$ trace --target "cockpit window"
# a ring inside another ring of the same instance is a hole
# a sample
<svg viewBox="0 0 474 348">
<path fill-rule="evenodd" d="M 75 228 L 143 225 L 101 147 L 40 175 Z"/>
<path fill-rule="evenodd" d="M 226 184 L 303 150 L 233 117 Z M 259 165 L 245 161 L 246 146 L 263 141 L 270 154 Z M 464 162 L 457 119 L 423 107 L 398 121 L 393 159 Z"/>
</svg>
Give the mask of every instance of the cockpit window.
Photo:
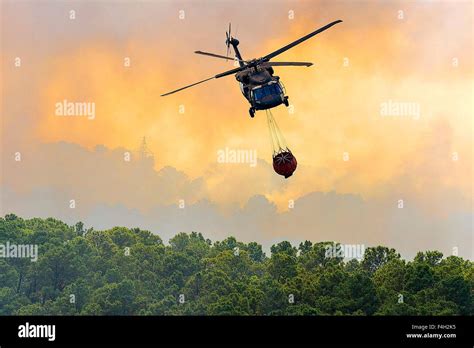
<svg viewBox="0 0 474 348">
<path fill-rule="evenodd" d="M 259 88 L 252 91 L 254 92 L 254 96 L 255 100 L 261 100 L 259 99 L 263 98 L 264 94 L 263 88 Z"/>
<path fill-rule="evenodd" d="M 280 86 L 276 83 L 275 83 L 253 90 L 255 100 L 259 100 L 266 96 L 270 95 L 274 95 L 276 94 L 278 95 L 282 93 Z"/>
<path fill-rule="evenodd" d="M 273 94 L 279 94 L 281 93 L 281 89 L 279 85 L 276 83 L 272 85 L 271 85 L 273 90 Z"/>
</svg>

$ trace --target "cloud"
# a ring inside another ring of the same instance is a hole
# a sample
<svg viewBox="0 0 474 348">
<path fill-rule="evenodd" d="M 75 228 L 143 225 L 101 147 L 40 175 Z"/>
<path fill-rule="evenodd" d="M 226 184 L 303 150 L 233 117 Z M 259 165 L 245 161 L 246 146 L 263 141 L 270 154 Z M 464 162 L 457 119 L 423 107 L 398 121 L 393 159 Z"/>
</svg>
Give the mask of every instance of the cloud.
<svg viewBox="0 0 474 348">
<path fill-rule="evenodd" d="M 458 204 L 455 210 L 447 209 L 445 214 L 435 214 L 410 196 L 404 198 L 404 209 L 398 208 L 398 196 L 393 194 L 366 199 L 356 194 L 342 194 L 335 192 L 311 192 L 300 197 L 296 197 L 289 208 L 283 211 L 278 210 L 276 204 L 263 195 L 252 193 L 245 183 L 250 178 L 271 184 L 269 164 L 261 160 L 255 169 L 245 165 L 228 165 L 221 168 L 217 166 L 207 172 L 210 177 L 191 179 L 171 166 L 155 171 L 152 159 L 134 156 L 130 162 L 124 161 L 125 149 L 109 149 L 101 145 L 92 151 L 74 144 L 61 142 L 39 146 L 20 162 L 7 169 L 2 188 L 3 214 L 10 212 L 27 217 L 57 217 L 71 224 L 81 221 L 97 229 L 111 228 L 116 225 L 149 229 L 166 240 L 179 232 L 199 231 L 213 240 L 219 240 L 231 235 L 245 241 L 258 241 L 268 248 L 272 244 L 282 240 L 289 240 L 295 243 L 305 240 L 319 241 L 334 240 L 342 243 L 372 245 L 384 244 L 394 247 L 410 258 L 418 250 L 437 249 L 450 254 L 453 247 L 458 247 L 460 255 L 471 257 L 473 214 L 466 205 Z M 223 197 L 232 192 L 234 184 L 246 194 L 236 197 L 233 204 L 219 204 L 209 198 L 221 189 Z M 459 197 L 442 196 L 448 204 L 459 202 Z M 75 209 L 70 208 L 70 199 L 75 199 Z M 215 187 L 208 188 L 206 182 L 214 183 Z M 226 176 L 236 181 L 225 181 Z M 238 204 L 242 199 L 246 199 L 243 205 Z M 278 191 L 276 183 L 272 189 Z"/>
<path fill-rule="evenodd" d="M 103 146 L 96 146 L 94 150 L 89 150 L 76 144 L 60 142 L 59 143 L 43 144 L 23 152 L 21 161 L 17 162 L 12 158 L 7 159 L 11 165 L 4 169 L 4 182 L 6 186 L 20 192 L 26 192 L 33 191 L 38 188 L 48 188 L 61 193 L 61 195 L 68 198 L 62 204 L 69 205 L 69 199 L 75 199 L 78 203 L 78 210 L 102 202 L 113 204 L 119 203 L 145 211 L 154 204 L 167 204 L 182 199 L 192 202 L 200 198 L 205 190 L 205 186 L 202 178 L 191 179 L 185 174 L 171 167 L 165 167 L 156 172 L 153 167 L 153 158 L 141 158 L 139 153 L 122 148 L 110 150 Z"/>
<path fill-rule="evenodd" d="M 197 231 L 214 240 L 221 240 L 229 236 L 235 236 L 240 240 L 248 242 L 256 241 L 264 245 L 267 252 L 271 245 L 282 240 L 288 240 L 296 245 L 303 240 L 320 241 L 336 241 L 345 244 L 362 244 L 366 246 L 386 245 L 397 249 L 405 257 L 411 258 L 420 250 L 440 250 L 446 255 L 451 255 L 456 246 L 460 256 L 472 259 L 472 224 L 474 215 L 470 212 L 452 214 L 445 218 L 434 218 L 414 207 L 398 208 L 394 202 L 363 201 L 360 197 L 353 195 L 340 195 L 333 192 L 329 193 L 314 192 L 295 201 L 294 208 L 288 212 L 278 213 L 275 206 L 262 196 L 252 197 L 243 208 L 235 206 L 224 214 L 216 205 L 205 200 L 187 205 L 182 209 L 177 204 L 157 205 L 147 213 L 119 204 L 98 203 L 86 209 L 71 210 L 57 204 L 57 198 L 66 198 L 54 192 L 39 191 L 23 195 L 12 194 L 6 191 L 4 198 L 8 201 L 7 209 L 25 217 L 57 217 L 71 224 L 82 221 L 96 229 L 106 229 L 115 226 L 139 227 L 150 230 L 167 240 L 179 232 Z"/>
</svg>

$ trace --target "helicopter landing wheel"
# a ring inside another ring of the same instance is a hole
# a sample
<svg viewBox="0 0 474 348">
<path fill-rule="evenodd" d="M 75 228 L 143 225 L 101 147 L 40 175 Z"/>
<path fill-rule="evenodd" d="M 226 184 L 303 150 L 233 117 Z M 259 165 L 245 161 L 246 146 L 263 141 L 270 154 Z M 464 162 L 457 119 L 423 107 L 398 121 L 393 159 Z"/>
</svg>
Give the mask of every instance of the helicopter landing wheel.
<svg viewBox="0 0 474 348">
<path fill-rule="evenodd" d="M 284 99 L 283 104 L 287 107 L 289 107 L 288 96 L 284 97 Z"/>
<path fill-rule="evenodd" d="M 250 117 L 253 118 L 255 115 L 255 110 L 252 106 L 249 110 Z"/>
</svg>

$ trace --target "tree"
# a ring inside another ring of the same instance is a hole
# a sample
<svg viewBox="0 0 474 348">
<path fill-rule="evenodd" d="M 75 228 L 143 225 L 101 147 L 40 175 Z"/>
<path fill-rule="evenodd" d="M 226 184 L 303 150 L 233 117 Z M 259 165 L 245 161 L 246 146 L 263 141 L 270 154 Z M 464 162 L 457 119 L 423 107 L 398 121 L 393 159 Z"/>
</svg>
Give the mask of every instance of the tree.
<svg viewBox="0 0 474 348">
<path fill-rule="evenodd" d="M 381 246 L 368 248 L 362 261 L 354 260 L 345 261 L 338 253 L 339 244 L 332 241 L 317 242 L 305 241 L 296 248 L 287 240 L 271 246 L 271 255 L 266 257 L 261 245 L 255 242 L 243 243 L 232 237 L 213 243 L 199 232 L 177 233 L 166 246 L 160 237 L 149 231 L 133 228 L 117 227 L 101 231 L 89 229 L 85 232 L 82 222 L 71 226 L 55 219 L 26 219 L 10 214 L 0 219 L 0 243 L 38 244 L 39 257 L 36 263 L 27 258 L 0 258 L 0 315 L 473 315 L 473 303 L 474 273 L 473 262 L 454 256 L 444 258 L 439 251 L 419 252 L 412 261 L 406 261 L 393 249 Z"/>
<path fill-rule="evenodd" d="M 284 241 L 272 246 L 271 247 L 271 253 L 273 254 L 284 253 L 288 255 L 289 256 L 296 257 L 297 251 L 297 249 L 291 245 L 288 241 Z"/>
<path fill-rule="evenodd" d="M 469 285 L 469 284 L 462 276 L 456 275 L 452 275 L 445 279 L 442 279 L 439 285 L 439 289 L 440 293 L 445 299 L 454 303 L 458 306 L 459 310 L 459 314 L 464 315 L 468 315 L 471 311 L 473 298 L 472 300 L 472 290 Z"/>
<path fill-rule="evenodd" d="M 370 247 L 365 250 L 364 257 L 362 261 L 362 265 L 368 272 L 373 273 L 380 267 L 391 260 L 400 258 L 400 254 L 396 253 L 395 249 L 390 249 L 386 247 L 378 246 L 379 247 L 372 248 Z"/>
<path fill-rule="evenodd" d="M 299 248 L 298 248 L 301 252 L 301 254 L 305 254 L 312 250 L 312 242 L 307 240 L 303 243 L 303 242 L 299 244 Z"/>
<path fill-rule="evenodd" d="M 81 222 L 77 222 L 75 225 L 75 231 L 78 236 L 83 236 L 85 232 L 84 229 L 84 224 Z"/>
<path fill-rule="evenodd" d="M 429 265 L 423 262 L 421 263 L 415 262 L 408 265 L 407 269 L 406 278 L 406 288 L 413 293 L 415 293 L 419 291 L 433 286 L 435 281 L 434 275 L 433 271 Z"/>
<path fill-rule="evenodd" d="M 443 255 L 441 252 L 437 251 L 429 251 L 425 252 L 418 252 L 414 259 L 415 262 L 425 262 L 431 266 L 433 267 L 437 265 L 441 262 Z"/>
</svg>

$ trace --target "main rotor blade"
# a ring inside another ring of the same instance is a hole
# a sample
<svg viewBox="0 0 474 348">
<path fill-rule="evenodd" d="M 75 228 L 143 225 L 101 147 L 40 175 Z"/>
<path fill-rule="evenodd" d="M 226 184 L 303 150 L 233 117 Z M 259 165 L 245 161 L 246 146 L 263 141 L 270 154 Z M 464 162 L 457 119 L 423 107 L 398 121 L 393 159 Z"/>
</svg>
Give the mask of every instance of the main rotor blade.
<svg viewBox="0 0 474 348">
<path fill-rule="evenodd" d="M 225 59 L 228 60 L 236 60 L 242 62 L 247 62 L 242 60 L 241 60 L 237 58 L 234 58 L 217 54 L 207 52 L 199 51 L 197 51 L 193 52 L 197 54 L 204 55 L 219 58 Z"/>
<path fill-rule="evenodd" d="M 177 92 L 194 86 L 205 82 L 210 80 L 219 78 L 233 74 L 246 69 L 246 67 L 239 67 L 216 75 L 213 77 L 208 78 L 192 84 L 186 86 L 172 91 L 161 95 L 162 96 L 166 96 Z"/>
<path fill-rule="evenodd" d="M 241 67 L 239 67 L 222 73 L 215 75 L 215 78 L 219 78 L 234 74 L 243 70 L 247 69 L 247 67 L 245 66 Z"/>
<path fill-rule="evenodd" d="M 211 77 L 192 84 L 186 86 L 175 90 L 161 95 L 162 96 L 164 96 L 172 94 L 177 92 L 191 87 L 205 82 L 211 80 L 215 78 L 216 77 Z"/>
<path fill-rule="evenodd" d="M 264 60 L 269 60 L 274 57 L 282 53 L 303 42 L 323 31 L 324 31 L 336 24 L 342 22 L 342 20 L 339 20 L 332 22 L 301 38 L 277 50 L 261 58 Z"/>
<path fill-rule="evenodd" d="M 300 66 L 304 66 L 308 67 L 313 65 L 313 63 L 309 62 L 265 62 L 259 65 L 262 66 Z"/>
</svg>

